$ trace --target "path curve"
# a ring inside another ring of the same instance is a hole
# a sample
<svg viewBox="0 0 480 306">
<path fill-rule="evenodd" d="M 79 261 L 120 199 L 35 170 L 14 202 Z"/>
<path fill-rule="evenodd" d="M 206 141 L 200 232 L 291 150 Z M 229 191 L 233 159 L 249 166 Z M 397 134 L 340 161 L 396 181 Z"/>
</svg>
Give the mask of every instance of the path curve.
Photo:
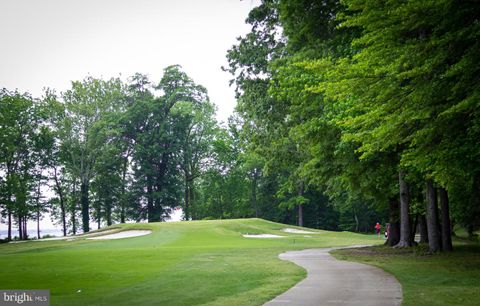
<svg viewBox="0 0 480 306">
<path fill-rule="evenodd" d="M 299 251 L 290 251 L 279 255 L 280 259 L 291 261 L 307 270 L 307 277 L 286 292 L 268 302 L 263 306 L 293 305 L 304 306 L 331 306 L 347 305 L 370 306 L 379 306 L 402 305 L 402 289 L 400 283 L 391 275 L 376 267 L 364 264 L 337 260 L 328 253 L 332 250 L 342 248 L 324 248 L 322 249 L 310 249 Z"/>
</svg>

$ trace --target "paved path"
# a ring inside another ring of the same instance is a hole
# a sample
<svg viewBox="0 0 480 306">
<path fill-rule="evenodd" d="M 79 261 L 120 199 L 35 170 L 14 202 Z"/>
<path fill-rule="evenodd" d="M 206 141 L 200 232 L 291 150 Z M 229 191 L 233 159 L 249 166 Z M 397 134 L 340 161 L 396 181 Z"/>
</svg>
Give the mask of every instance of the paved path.
<svg viewBox="0 0 480 306">
<path fill-rule="evenodd" d="M 289 290 L 267 303 L 263 306 L 295 305 L 302 306 L 337 306 L 341 305 L 370 306 L 380 306 L 401 305 L 402 299 L 402 288 L 398 281 L 391 275 L 378 268 L 363 264 L 337 260 L 328 253 L 335 248 L 327 249 L 311 249 L 300 251 L 292 251 L 280 254 L 280 259 L 291 261 L 307 270 L 307 277 Z"/>
</svg>

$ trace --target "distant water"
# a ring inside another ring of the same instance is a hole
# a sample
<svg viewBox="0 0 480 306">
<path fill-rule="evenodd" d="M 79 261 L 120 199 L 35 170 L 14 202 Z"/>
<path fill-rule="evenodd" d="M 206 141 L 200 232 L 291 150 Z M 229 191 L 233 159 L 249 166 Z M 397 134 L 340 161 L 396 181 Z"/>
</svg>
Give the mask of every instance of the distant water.
<svg viewBox="0 0 480 306">
<path fill-rule="evenodd" d="M 41 229 L 40 232 L 41 238 L 45 235 L 56 236 L 63 236 L 63 231 L 59 229 Z M 28 234 L 29 238 L 36 238 L 37 236 L 37 232 L 36 228 L 34 229 L 27 229 Z M 8 234 L 8 230 L 0 230 L 0 239 L 4 239 L 6 238 Z M 13 228 L 12 231 L 12 238 L 19 235 L 17 229 Z"/>
</svg>

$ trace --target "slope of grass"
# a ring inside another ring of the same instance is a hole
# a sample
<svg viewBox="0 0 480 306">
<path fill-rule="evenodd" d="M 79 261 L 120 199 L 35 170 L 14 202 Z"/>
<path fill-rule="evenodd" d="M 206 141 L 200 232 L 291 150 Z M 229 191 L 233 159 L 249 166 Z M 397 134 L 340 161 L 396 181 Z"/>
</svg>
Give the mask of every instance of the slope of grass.
<svg viewBox="0 0 480 306">
<path fill-rule="evenodd" d="M 480 244 L 468 244 L 459 240 L 455 246 L 454 253 L 428 254 L 426 245 L 408 249 L 393 249 L 389 247 L 380 246 L 351 250 L 336 250 L 331 253 L 339 259 L 355 261 L 377 266 L 394 275 L 402 285 L 404 300 L 403 305 L 427 306 L 468 305 L 480 305 Z"/>
<path fill-rule="evenodd" d="M 258 219 L 228 220 L 116 225 L 120 230 L 135 229 L 151 229 L 153 234 L 140 237 L 114 240 L 90 240 L 30 242 L 0 245 L 0 289 L 50 289 L 53 305 L 260 305 L 286 290 L 305 276 L 305 271 L 289 262 L 278 260 L 278 254 L 288 250 L 324 247 L 380 243 L 384 241 L 372 235 L 363 235 L 345 232 L 314 231 L 318 234 L 288 234 L 281 231 L 285 225 Z M 241 236 L 247 234 L 278 234 L 287 238 L 267 239 L 251 239 Z"/>
</svg>

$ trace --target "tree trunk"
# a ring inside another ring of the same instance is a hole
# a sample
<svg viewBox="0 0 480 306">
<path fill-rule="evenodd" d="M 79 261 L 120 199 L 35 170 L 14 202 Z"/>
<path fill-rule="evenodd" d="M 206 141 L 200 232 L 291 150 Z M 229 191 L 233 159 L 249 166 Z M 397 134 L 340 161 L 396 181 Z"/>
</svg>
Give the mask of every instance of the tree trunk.
<svg viewBox="0 0 480 306">
<path fill-rule="evenodd" d="M 428 235 L 427 224 L 425 215 L 420 215 L 419 220 L 419 225 L 420 239 L 419 243 L 428 243 Z"/>
<path fill-rule="evenodd" d="M 359 232 L 359 222 L 357 214 L 355 208 L 355 204 L 353 204 L 352 207 L 354 216 L 355 224 L 355 232 Z"/>
<path fill-rule="evenodd" d="M 127 156 L 124 160 L 124 162 L 122 172 L 122 184 L 121 191 L 120 204 L 121 208 L 120 217 L 120 223 L 125 223 L 126 219 L 126 201 L 125 197 L 126 183 L 126 178 L 128 162 L 128 153 Z"/>
<path fill-rule="evenodd" d="M 36 214 L 37 226 L 37 239 L 40 239 L 40 215 L 41 217 L 40 210 L 40 200 L 41 192 L 40 194 L 41 181 L 39 181 L 37 188 L 36 200 L 37 208 Z"/>
<path fill-rule="evenodd" d="M 188 175 L 189 174 L 185 173 L 185 179 L 184 184 L 185 182 L 184 199 L 185 208 L 184 211 L 184 217 L 186 221 L 190 220 L 190 206 L 189 208 L 190 201 L 189 182 Z"/>
<path fill-rule="evenodd" d="M 299 204 L 301 205 L 298 205 L 298 226 L 303 227 L 304 224 L 303 219 L 303 204 Z"/>
<path fill-rule="evenodd" d="M 18 219 L 18 223 L 19 239 L 22 240 L 23 240 L 23 224 L 21 216 L 19 216 Z"/>
<path fill-rule="evenodd" d="M 62 187 L 58 178 L 57 171 L 56 167 L 54 167 L 54 178 L 55 184 L 59 197 L 61 213 L 63 232 L 63 236 L 67 236 L 66 219 L 66 213 L 64 197 Z"/>
<path fill-rule="evenodd" d="M 81 202 L 82 216 L 83 232 L 85 233 L 89 232 L 90 228 L 89 227 L 89 218 L 90 220 L 89 211 L 89 200 L 88 196 L 89 190 L 89 186 L 88 182 L 84 179 L 82 179 L 81 186 Z"/>
<path fill-rule="evenodd" d="M 109 191 L 107 191 L 106 196 L 104 200 L 105 206 L 105 219 L 107 223 L 107 226 L 111 226 L 112 224 L 112 207 L 113 205 L 112 200 L 112 196 Z M 99 207 L 99 221 L 101 218 L 100 219 L 101 214 L 101 210 Z"/>
<path fill-rule="evenodd" d="M 194 187 L 193 180 L 190 182 L 189 191 L 189 198 L 190 212 L 190 216 L 192 220 L 196 220 L 196 215 L 195 205 L 195 191 Z"/>
<path fill-rule="evenodd" d="M 26 217 L 20 217 L 19 220 L 19 228 L 20 240 L 25 240 L 28 238 L 27 229 Z"/>
<path fill-rule="evenodd" d="M 121 208 L 120 215 L 120 223 L 125 223 L 126 219 L 125 199 L 125 194 L 124 187 L 122 187 L 120 203 L 120 210 Z"/>
<path fill-rule="evenodd" d="M 38 239 L 42 238 L 40 236 L 40 212 L 41 211 L 37 210 L 37 217 L 36 215 L 37 219 L 36 217 L 37 221 L 37 239 Z"/>
<path fill-rule="evenodd" d="M 165 209 L 163 205 L 162 204 L 162 200 L 157 197 L 156 199 L 154 196 L 154 222 L 161 222 L 165 219 L 163 219 L 164 209 Z M 163 186 L 159 183 L 157 183 L 154 187 L 154 189 L 157 194 L 161 194 Z"/>
<path fill-rule="evenodd" d="M 112 203 L 110 195 L 106 200 L 105 198 L 106 204 L 106 212 L 105 210 L 106 216 L 107 226 L 111 226 L 112 224 Z"/>
<path fill-rule="evenodd" d="M 12 215 L 11 210 L 7 208 L 8 210 L 8 229 L 7 238 L 10 242 L 12 239 Z"/>
<path fill-rule="evenodd" d="M 389 202 L 389 207 L 390 215 L 389 220 L 388 237 L 386 243 L 387 245 L 392 247 L 396 245 L 400 240 L 400 233 L 399 210 L 399 204 L 398 199 L 394 198 L 391 198 Z"/>
<path fill-rule="evenodd" d="M 451 227 L 449 211 L 449 205 L 448 192 L 443 188 L 439 188 L 439 195 L 441 210 L 442 220 L 441 224 L 442 242 L 442 247 L 443 251 L 453 251 L 452 241 L 451 236 Z"/>
<path fill-rule="evenodd" d="M 24 228 L 23 232 L 24 234 L 24 238 L 25 240 L 28 239 L 27 223 L 27 218 L 26 215 L 23 219 L 23 224 Z"/>
<path fill-rule="evenodd" d="M 148 222 L 155 222 L 154 216 L 155 214 L 154 209 L 153 190 L 153 184 L 152 180 L 150 176 L 148 176 L 147 179 L 147 211 L 148 217 L 147 215 Z"/>
<path fill-rule="evenodd" d="M 21 240 L 25 240 L 28 238 L 26 222 L 27 220 L 27 218 L 23 216 L 19 216 L 18 219 L 18 223 L 19 239 Z"/>
<path fill-rule="evenodd" d="M 76 212 L 77 204 L 76 199 L 77 201 L 76 192 L 76 180 L 74 180 L 73 185 L 72 195 L 73 197 L 73 202 L 71 206 L 71 215 L 72 229 L 73 235 L 76 235 L 77 231 L 76 220 Z"/>
<path fill-rule="evenodd" d="M 303 208 L 303 204 L 299 204 L 298 207 L 298 226 L 299 226 L 303 227 L 304 223 Z M 298 190 L 298 195 L 301 197 L 303 197 L 304 193 L 304 186 L 302 181 Z"/>
<path fill-rule="evenodd" d="M 429 241 L 429 248 L 430 252 L 436 252 L 441 250 L 441 246 L 440 237 L 438 230 L 439 226 L 438 218 L 437 195 L 436 189 L 434 188 L 432 180 L 428 180 L 427 183 L 427 225 Z"/>
<path fill-rule="evenodd" d="M 63 236 L 67 236 L 67 232 L 66 215 L 66 211 L 63 197 L 61 197 L 60 200 L 61 215 L 62 221 Z"/>
<path fill-rule="evenodd" d="M 258 173 L 257 169 L 252 170 L 254 171 L 252 181 L 252 202 L 255 213 L 255 217 L 258 218 L 259 216 L 259 212 L 257 200 L 257 187 Z"/>
<path fill-rule="evenodd" d="M 195 195 L 195 189 L 192 189 L 191 192 L 192 192 L 191 194 L 191 198 L 190 198 L 192 202 L 193 203 L 197 203 L 197 197 Z M 192 214 L 192 218 L 193 220 L 197 220 L 198 218 L 198 213 L 196 209 L 195 209 L 191 212 Z"/>
<path fill-rule="evenodd" d="M 395 247 L 412 247 L 411 231 L 409 215 L 409 193 L 408 186 L 405 180 L 405 174 L 404 170 L 399 170 L 399 178 L 400 200 L 400 240 Z"/>
</svg>

